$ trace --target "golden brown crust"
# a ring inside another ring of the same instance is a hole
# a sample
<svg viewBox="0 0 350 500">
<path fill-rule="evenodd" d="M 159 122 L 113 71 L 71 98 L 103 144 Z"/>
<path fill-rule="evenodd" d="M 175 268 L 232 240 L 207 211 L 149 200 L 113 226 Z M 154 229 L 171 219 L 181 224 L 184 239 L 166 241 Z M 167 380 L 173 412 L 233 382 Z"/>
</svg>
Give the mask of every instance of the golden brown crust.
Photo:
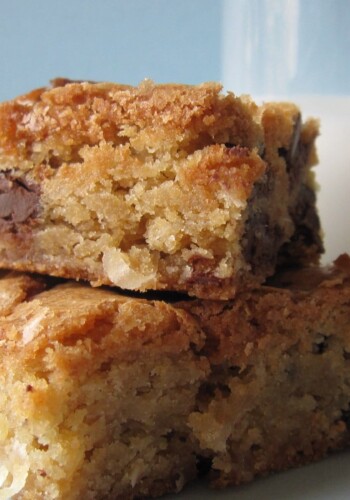
<svg viewBox="0 0 350 500">
<path fill-rule="evenodd" d="M 155 302 L 139 299 L 131 299 L 103 289 L 96 290 L 73 283 L 60 285 L 43 292 L 44 286 L 43 281 L 14 273 L 3 279 L 2 287 L 13 295 L 14 289 L 23 291 L 20 297 L 18 292 L 12 301 L 12 313 L 3 317 L 1 323 L 0 338 L 7 341 L 6 359 L 19 358 L 21 363 L 30 362 L 38 354 L 57 342 L 67 345 L 85 337 L 95 342 L 98 355 L 125 362 L 133 362 L 142 350 L 146 354 L 149 345 L 154 350 L 161 350 L 164 355 L 176 355 L 190 348 L 190 343 L 200 343 L 200 336 L 186 314 L 181 311 L 172 308 L 164 302 Z M 112 325 L 117 316 L 121 326 L 116 330 Z M 39 321 L 41 327 L 36 327 Z M 82 346 L 77 350 L 84 350 Z"/>
<path fill-rule="evenodd" d="M 204 298 L 229 299 L 240 289 L 258 285 L 273 273 L 279 262 L 317 262 L 322 248 L 313 184 L 310 180 L 316 129 L 311 133 L 310 122 L 302 126 L 297 108 L 292 105 L 267 104 L 260 109 L 252 101 L 221 93 L 221 85 L 210 83 L 197 86 L 175 85 L 157 85 L 147 80 L 137 87 L 106 83 L 75 82 L 59 79 L 52 88 L 42 89 L 0 105 L 0 267 L 89 281 L 95 285 L 113 285 L 125 289 L 144 291 L 151 289 L 180 291 Z"/>
<path fill-rule="evenodd" d="M 44 494 L 46 499 L 111 498 L 134 498 L 155 496 L 180 489 L 197 474 L 198 461 L 206 463 L 214 487 L 242 483 L 261 475 L 320 459 L 329 452 L 349 445 L 350 371 L 350 257 L 342 256 L 326 271 L 314 268 L 286 275 L 277 284 L 239 294 L 234 301 L 192 301 L 168 303 L 121 296 L 109 290 L 91 288 L 71 283 L 56 285 L 42 292 L 45 281 L 30 276 L 13 274 L 0 280 L 0 291 L 14 298 L 4 317 L 0 318 L 0 379 L 2 390 L 0 401 L 0 456 L 4 478 L 1 493 L 20 499 L 38 498 Z"/>
<path fill-rule="evenodd" d="M 202 352 L 210 359 L 212 371 L 197 400 L 199 408 L 189 416 L 190 425 L 207 457 L 212 457 L 211 476 L 213 484 L 219 487 L 250 481 L 257 476 L 302 465 L 322 458 L 331 450 L 341 449 L 350 445 L 349 423 L 350 393 L 349 375 L 350 339 L 350 289 L 349 256 L 337 260 L 334 266 L 324 270 L 316 268 L 287 273 L 285 282 L 282 274 L 278 289 L 274 287 L 262 287 L 254 292 L 237 295 L 234 301 L 203 303 L 196 301 L 180 305 L 195 317 L 206 334 L 206 343 Z"/>
<path fill-rule="evenodd" d="M 3 272 L 0 278 L 0 295 L 1 299 L 0 304 L 0 315 L 5 316 L 12 312 L 13 308 L 33 295 L 45 289 L 46 286 L 44 281 L 40 279 L 33 279 L 28 275 L 13 273 L 9 273 Z"/>
<path fill-rule="evenodd" d="M 132 138 L 135 149 L 139 145 L 150 149 L 164 142 L 163 148 L 175 144 L 180 147 L 193 149 L 196 142 L 201 143 L 201 134 L 206 142 L 218 142 L 218 134 L 222 136 L 220 142 L 242 143 L 250 147 L 256 146 L 262 139 L 260 129 L 251 117 L 251 112 L 255 105 L 251 103 L 245 104 L 231 94 L 224 96 L 220 94 L 221 86 L 215 83 L 210 83 L 194 86 L 175 84 L 156 85 L 149 81 L 145 81 L 136 87 L 111 83 L 67 82 L 62 86 L 39 89 L 0 106 L 0 146 L 8 155 L 25 159 L 36 156 L 36 145 L 40 144 L 42 153 L 49 155 L 51 150 L 57 161 L 62 157 L 66 159 L 84 145 L 92 146 L 104 141 L 122 145 L 127 137 Z M 186 133 L 190 129 L 191 137 Z M 187 143 L 191 139 L 193 146 Z"/>
<path fill-rule="evenodd" d="M 0 319 L 0 349 L 1 353 L 0 382 L 5 391 L 0 400 L 0 459 L 2 467 L 1 495 L 10 497 L 28 499 L 43 496 L 48 499 L 59 498 L 133 498 L 137 496 L 159 495 L 168 491 L 175 491 L 196 475 L 196 462 L 192 447 L 186 437 L 187 431 L 184 417 L 194 406 L 195 393 L 208 368 L 207 361 L 193 354 L 203 344 L 203 334 L 187 313 L 175 309 L 165 303 L 127 298 L 102 289 L 94 290 L 73 283 L 55 286 L 51 289 L 25 297 L 27 288 L 41 287 L 42 280 L 22 275 L 11 275 L 1 289 L 12 294 L 15 279 L 18 290 L 22 288 L 22 301 L 16 299 L 7 316 Z M 182 395 L 174 396 L 179 387 Z"/>
</svg>

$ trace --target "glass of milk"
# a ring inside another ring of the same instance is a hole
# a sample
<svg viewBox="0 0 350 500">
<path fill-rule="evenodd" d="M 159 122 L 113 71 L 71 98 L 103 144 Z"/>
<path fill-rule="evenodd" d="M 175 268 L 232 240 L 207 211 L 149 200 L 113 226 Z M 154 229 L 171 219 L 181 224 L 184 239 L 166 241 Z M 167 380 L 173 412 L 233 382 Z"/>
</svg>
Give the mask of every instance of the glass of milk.
<svg viewBox="0 0 350 500">
<path fill-rule="evenodd" d="M 323 229 L 326 252 L 323 261 L 329 262 L 345 251 L 350 253 L 350 230 L 348 219 L 350 210 L 350 2 L 346 0 L 223 0 L 222 58 L 222 80 L 225 88 L 237 94 L 248 93 L 259 102 L 266 100 L 292 100 L 300 106 L 304 117 L 311 116 L 319 118 L 321 123 L 321 134 L 317 142 L 319 158 L 316 174 L 320 189 L 318 195 L 318 205 Z"/>
</svg>

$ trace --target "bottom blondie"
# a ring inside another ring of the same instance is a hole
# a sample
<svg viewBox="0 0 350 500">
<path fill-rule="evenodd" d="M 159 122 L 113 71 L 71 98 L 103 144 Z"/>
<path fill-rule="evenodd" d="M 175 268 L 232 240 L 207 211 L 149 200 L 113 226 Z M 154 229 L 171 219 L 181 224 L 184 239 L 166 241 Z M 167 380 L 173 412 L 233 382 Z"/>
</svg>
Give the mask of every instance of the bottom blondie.
<svg viewBox="0 0 350 500">
<path fill-rule="evenodd" d="M 179 491 L 187 482 L 201 473 L 207 474 L 213 486 L 219 487 L 250 481 L 255 477 L 320 459 L 330 451 L 346 447 L 350 441 L 350 257 L 342 256 L 328 269 L 306 269 L 281 275 L 267 286 L 237 296 L 235 300 L 226 302 L 195 300 L 169 303 L 123 296 L 110 290 L 94 289 L 73 283 L 60 284 L 24 274 L 5 274 L 0 281 L 0 354 L 2 361 L 0 368 L 0 498 L 27 499 L 131 499 Z"/>
</svg>

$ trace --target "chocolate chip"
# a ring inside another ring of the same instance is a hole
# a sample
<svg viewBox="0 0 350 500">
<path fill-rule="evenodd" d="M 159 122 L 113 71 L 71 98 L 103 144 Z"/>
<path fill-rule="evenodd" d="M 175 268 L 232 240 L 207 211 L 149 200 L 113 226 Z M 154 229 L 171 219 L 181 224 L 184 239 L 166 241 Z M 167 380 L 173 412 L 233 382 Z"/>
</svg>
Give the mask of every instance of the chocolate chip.
<svg viewBox="0 0 350 500">
<path fill-rule="evenodd" d="M 316 343 L 315 341 L 312 346 L 312 352 L 315 354 L 323 354 L 328 348 L 328 340 L 326 336 L 321 334 L 320 334 L 319 338 Z"/>
<path fill-rule="evenodd" d="M 287 160 L 288 155 L 288 151 L 285 147 L 282 147 L 278 148 L 278 155 L 286 159 Z M 287 169 L 288 171 L 288 166 L 289 166 L 287 161 Z"/>
<path fill-rule="evenodd" d="M 320 222 L 316 207 L 316 196 L 314 191 L 310 187 L 303 185 L 300 191 L 299 199 L 293 219 L 296 224 L 297 229 L 295 238 L 297 238 L 305 244 L 310 246 L 313 244 L 323 251 L 323 244 L 320 235 Z"/>
<path fill-rule="evenodd" d="M 341 419 L 343 420 L 346 425 L 348 431 L 350 431 L 350 409 L 346 409 L 348 410 L 343 410 L 341 411 L 342 415 Z"/>
<path fill-rule="evenodd" d="M 273 255 L 275 254 L 275 250 L 280 246 L 283 234 L 281 229 L 277 224 L 272 224 L 267 214 L 262 212 L 258 212 L 254 213 L 251 213 L 247 221 L 247 236 L 243 246 L 244 257 L 250 264 L 254 273 L 258 272 L 267 264 L 265 263 L 271 264 Z"/>
<path fill-rule="evenodd" d="M 0 175 L 0 217 L 3 221 L 16 224 L 26 222 L 29 218 L 33 218 L 37 214 L 39 205 L 39 191 L 36 185 L 28 182 L 22 178 L 16 178 L 9 172 L 2 172 Z"/>
<path fill-rule="evenodd" d="M 241 367 L 239 366 L 233 365 L 229 367 L 229 370 L 230 376 L 234 377 L 238 377 L 241 371 Z"/>
<path fill-rule="evenodd" d="M 328 343 L 326 339 L 323 341 L 318 343 L 314 343 L 312 347 L 312 352 L 315 354 L 322 354 L 326 351 L 328 347 Z"/>
<path fill-rule="evenodd" d="M 301 185 L 295 204 L 290 213 L 292 219 L 295 225 L 295 231 L 290 241 L 282 247 L 279 257 L 279 265 L 283 266 L 286 263 L 290 263 L 292 259 L 295 264 L 303 263 L 305 258 L 305 247 L 313 248 L 315 253 L 323 253 L 323 243 L 320 234 L 320 223 L 318 214 L 316 208 L 316 201 L 315 192 L 306 185 Z"/>
<path fill-rule="evenodd" d="M 212 457 L 208 457 L 200 456 L 201 455 L 197 456 L 197 473 L 199 478 L 202 478 L 208 475 L 212 467 Z"/>
<path fill-rule="evenodd" d="M 300 154 L 300 141 L 301 127 L 302 123 L 300 114 L 298 114 L 294 121 L 293 132 L 290 143 L 288 148 L 282 147 L 278 149 L 279 155 L 286 159 L 287 172 L 288 171 L 292 170 L 295 163 L 299 163 L 298 161 L 298 157 Z"/>
</svg>

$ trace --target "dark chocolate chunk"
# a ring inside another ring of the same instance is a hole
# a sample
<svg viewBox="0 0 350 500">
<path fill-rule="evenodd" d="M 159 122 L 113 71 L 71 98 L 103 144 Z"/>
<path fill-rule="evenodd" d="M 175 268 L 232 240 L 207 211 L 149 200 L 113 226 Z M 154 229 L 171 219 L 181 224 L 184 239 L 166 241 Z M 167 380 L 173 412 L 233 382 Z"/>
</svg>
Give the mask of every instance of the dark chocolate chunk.
<svg viewBox="0 0 350 500">
<path fill-rule="evenodd" d="M 10 172 L 2 172 L 0 175 L 0 218 L 4 221 L 11 222 L 16 224 L 26 222 L 29 218 L 33 218 L 38 211 L 39 203 L 39 191 L 37 187 L 34 183 L 30 183 L 21 178 L 14 178 Z"/>
<path fill-rule="evenodd" d="M 300 114 L 298 114 L 294 121 L 294 125 L 292 137 L 288 148 L 287 149 L 283 147 L 279 148 L 278 152 L 280 156 L 284 157 L 286 161 L 287 171 L 289 172 L 293 167 L 293 165 L 297 159 L 297 157 L 300 153 L 299 148 L 300 150 L 300 141 L 301 127 L 302 123 Z"/>
<path fill-rule="evenodd" d="M 258 274 L 264 269 L 274 270 L 275 264 L 275 260 L 273 257 L 277 248 L 281 246 L 284 236 L 283 231 L 280 226 L 272 222 L 270 216 L 266 213 L 260 210 L 256 210 L 249 209 L 248 216 L 246 223 L 246 229 L 242 247 L 245 260 L 250 263 L 253 273 Z M 253 197 L 263 200 L 269 196 L 269 193 L 273 191 L 273 177 L 270 171 L 262 182 L 258 183 L 254 188 Z"/>
<path fill-rule="evenodd" d="M 198 478 L 202 478 L 208 475 L 208 474 L 211 470 L 212 466 L 212 457 L 206 457 L 198 454 L 197 459 L 197 468 Z"/>
<path fill-rule="evenodd" d="M 326 336 L 322 335 L 321 336 L 321 340 L 317 342 L 314 343 L 312 347 L 312 352 L 315 354 L 323 354 L 328 348 L 328 341 Z"/>
<path fill-rule="evenodd" d="M 347 410 L 342 410 L 342 415 L 341 419 L 343 420 L 346 425 L 347 428 L 350 432 L 350 409 L 345 409 Z"/>
<path fill-rule="evenodd" d="M 318 254 L 324 252 L 322 240 L 320 234 L 320 222 L 316 207 L 316 196 L 314 191 L 306 185 L 302 185 L 299 191 L 296 203 L 291 212 L 291 216 L 295 226 L 295 232 L 292 237 L 290 242 L 284 245 L 280 251 L 279 264 L 283 265 L 288 262 L 293 258 L 295 264 L 299 264 L 303 263 L 305 256 L 305 246 L 311 248 L 313 247 Z"/>
</svg>

